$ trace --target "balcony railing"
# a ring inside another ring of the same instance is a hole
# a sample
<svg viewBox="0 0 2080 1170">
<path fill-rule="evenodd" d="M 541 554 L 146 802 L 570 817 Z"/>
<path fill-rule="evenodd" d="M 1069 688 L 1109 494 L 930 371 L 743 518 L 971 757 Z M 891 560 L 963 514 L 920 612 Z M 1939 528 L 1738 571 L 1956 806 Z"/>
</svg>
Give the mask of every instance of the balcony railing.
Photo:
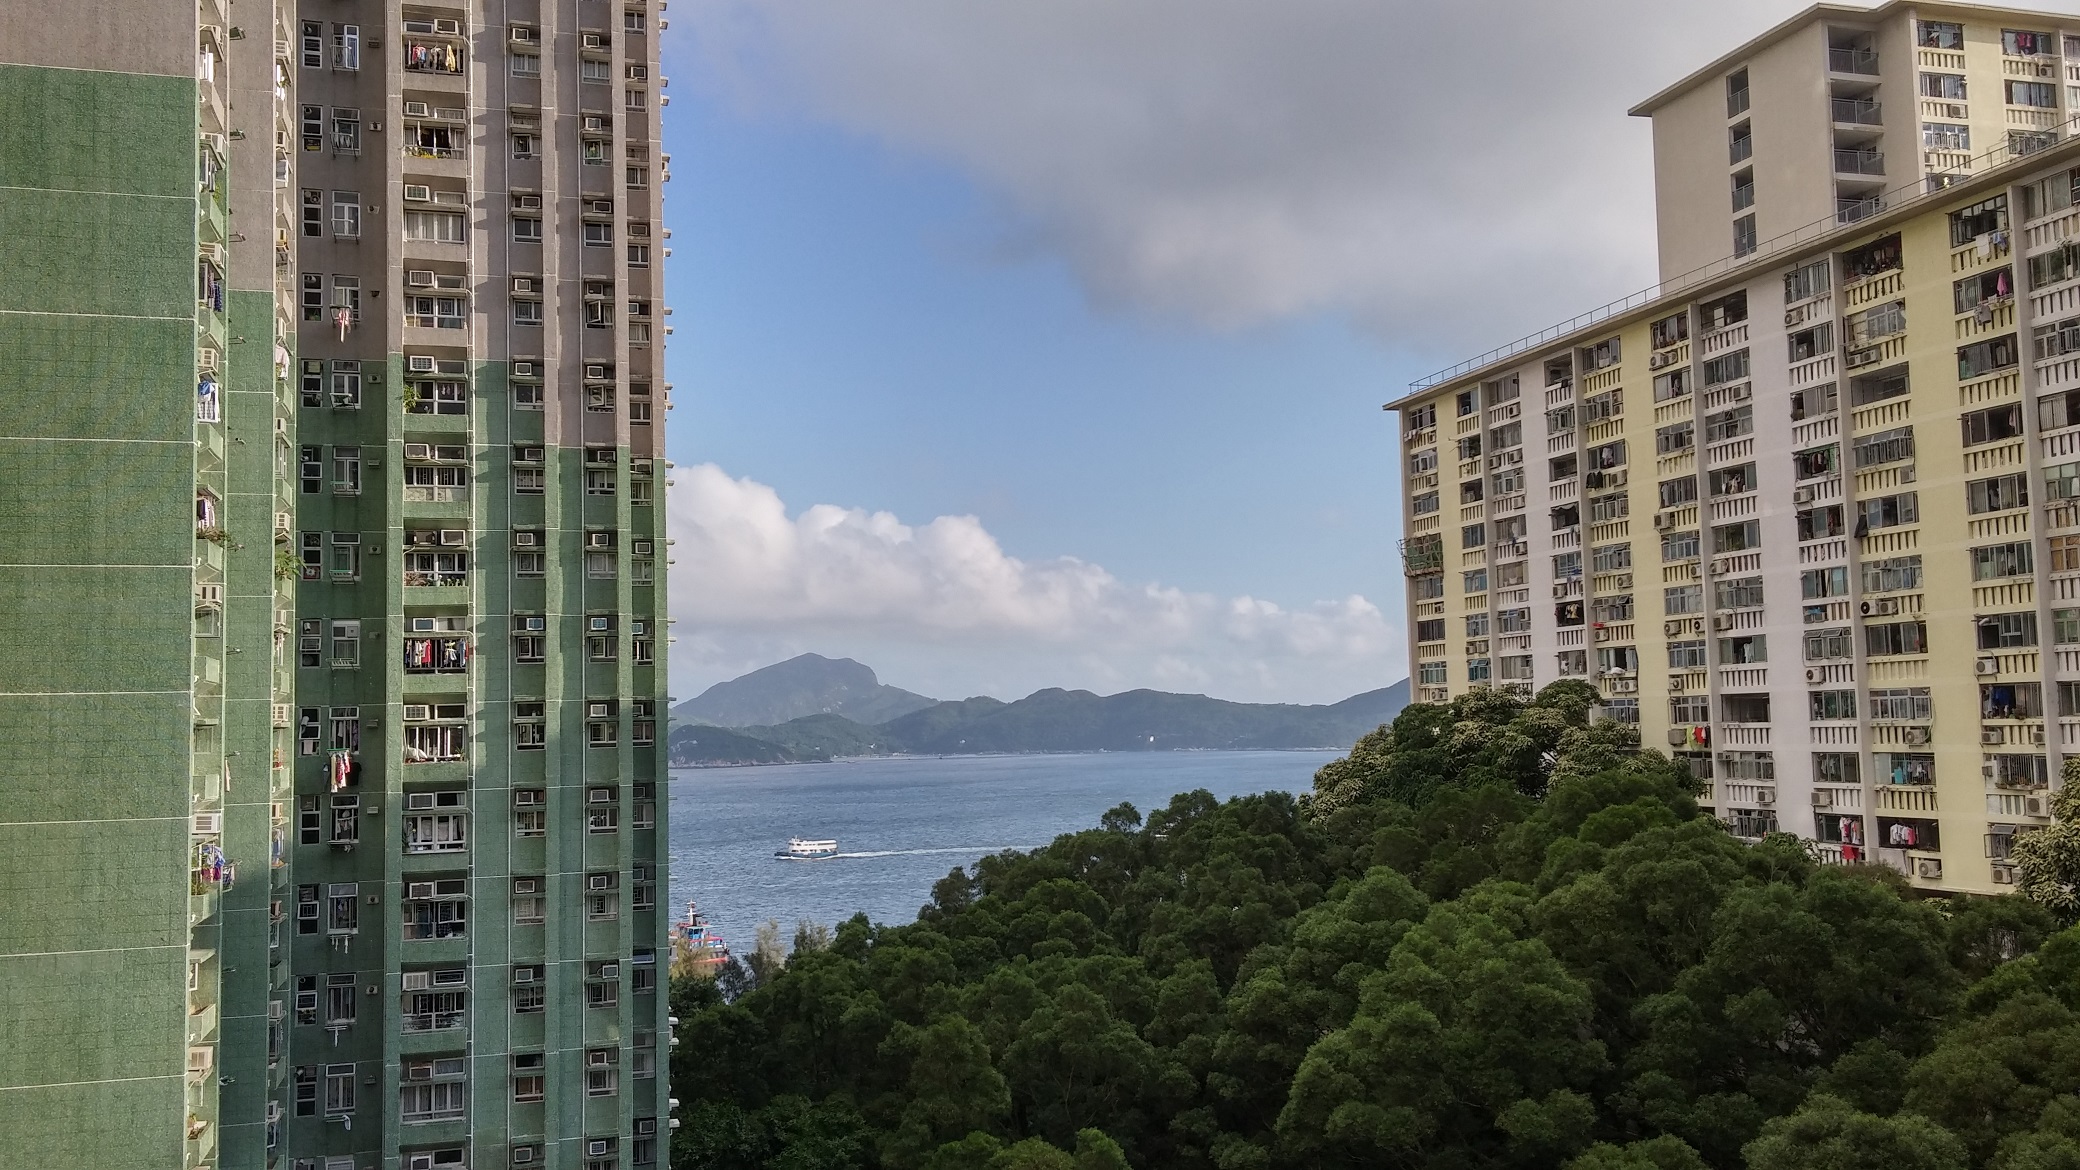
<svg viewBox="0 0 2080 1170">
<path fill-rule="evenodd" d="M 1837 200 L 1837 221 L 1844 224 L 1853 223 L 1877 214 L 1884 209 L 1884 200 L 1879 195 L 1865 198 Z"/>
<path fill-rule="evenodd" d="M 1868 99 L 1838 99 L 1831 99 L 1832 117 L 1834 123 L 1860 125 L 1882 125 L 1880 102 Z"/>
<path fill-rule="evenodd" d="M 1729 164 L 1737 164 L 1748 159 L 1752 156 L 1752 136 L 1745 135 L 1731 140 L 1729 151 Z"/>
<path fill-rule="evenodd" d="M 1834 153 L 1834 171 L 1839 174 L 1880 175 L 1885 173 L 1883 152 L 1875 150 L 1850 150 L 1836 149 Z"/>
<path fill-rule="evenodd" d="M 1836 73 L 1876 76 L 1879 72 L 1877 52 L 1871 49 L 1854 49 L 1832 48 L 1828 54 L 1829 71 Z"/>
<path fill-rule="evenodd" d="M 404 1014 L 403 1019 L 402 1030 L 409 1033 L 452 1029 L 462 1027 L 467 1013 L 460 1011 L 450 1012 L 418 1013 Z"/>
</svg>

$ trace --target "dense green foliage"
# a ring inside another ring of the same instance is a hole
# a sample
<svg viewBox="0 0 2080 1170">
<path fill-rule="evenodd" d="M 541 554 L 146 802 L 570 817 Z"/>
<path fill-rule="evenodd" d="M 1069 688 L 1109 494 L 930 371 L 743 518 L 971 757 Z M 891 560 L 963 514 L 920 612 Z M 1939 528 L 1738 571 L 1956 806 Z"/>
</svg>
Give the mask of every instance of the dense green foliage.
<svg viewBox="0 0 2080 1170">
<path fill-rule="evenodd" d="M 2025 899 L 1947 904 L 1916 899 L 1888 870 L 1819 866 L 1789 837 L 1748 846 L 1697 812 L 1687 772 L 1590 717 L 1587 689 L 1560 683 L 1527 704 L 1484 693 L 1446 707 L 1412 706 L 1319 774 L 1310 797 L 1181 795 L 1143 821 L 1128 805 L 1034 853 L 992 856 L 939 882 L 915 924 L 842 923 L 824 944 L 802 941 L 784 967 L 675 986 L 674 1093 L 685 1101 L 672 1156 L 676 1170 L 870 1168 L 894 1170 L 1568 1167 L 1572 1169 L 2080 1170 L 2080 936 Z"/>
<path fill-rule="evenodd" d="M 1252 704 L 1141 689 L 1103 697 L 1087 691 L 1043 690 L 1010 704 L 988 697 L 938 703 L 871 726 L 839 714 L 812 714 L 778 724 L 737 727 L 736 732 L 765 744 L 766 754 L 753 758 L 740 743 L 714 736 L 709 728 L 680 725 L 671 735 L 672 760 L 679 766 L 765 761 L 776 751 L 785 760 L 810 761 L 862 755 L 1176 750 L 1181 749 L 1296 749 L 1339 745 L 1401 711 L 1407 695 L 1406 682 L 1327 705 Z"/>
</svg>

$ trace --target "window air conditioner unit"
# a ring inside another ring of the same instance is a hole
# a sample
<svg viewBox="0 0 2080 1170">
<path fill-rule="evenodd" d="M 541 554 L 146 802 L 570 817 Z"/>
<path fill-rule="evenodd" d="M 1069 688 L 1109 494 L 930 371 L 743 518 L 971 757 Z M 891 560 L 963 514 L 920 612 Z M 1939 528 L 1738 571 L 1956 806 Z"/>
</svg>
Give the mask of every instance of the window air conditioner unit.
<svg viewBox="0 0 2080 1170">
<path fill-rule="evenodd" d="M 1982 676 L 1993 675 L 1999 673 L 1999 663 L 1997 658 L 1989 657 L 1980 657 L 1975 660 L 1975 673 Z"/>
<path fill-rule="evenodd" d="M 1716 630 L 1727 631 L 1734 628 L 1734 615 L 1726 614 L 1715 615 L 1714 624 Z"/>
<path fill-rule="evenodd" d="M 1927 880 L 1940 880 L 1943 875 L 1942 863 L 1939 859 L 1929 858 L 1916 859 L 1916 877 Z"/>
<path fill-rule="evenodd" d="M 225 135 L 214 133 L 206 133 L 201 136 L 203 143 L 220 158 L 227 157 L 227 140 Z"/>
<path fill-rule="evenodd" d="M 512 281 L 512 292 L 516 294 L 531 295 L 539 294 L 541 290 L 541 284 L 537 278 L 527 277 L 515 277 Z M 519 373 L 518 363 L 514 372 Z"/>
<path fill-rule="evenodd" d="M 222 834 L 222 814 L 218 812 L 203 812 L 193 814 L 191 818 L 191 834 L 197 836 L 216 836 Z"/>
<path fill-rule="evenodd" d="M 632 543 L 632 554 L 639 556 L 648 556 L 653 554 L 654 542 L 649 540 L 637 540 Z"/>
<path fill-rule="evenodd" d="M 467 541 L 467 530 L 440 530 L 439 537 L 439 544 L 452 547 L 465 545 Z"/>
<path fill-rule="evenodd" d="M 1755 801 L 1758 805 L 1774 805 L 1774 788 L 1762 787 L 1757 789 Z"/>
<path fill-rule="evenodd" d="M 588 704 L 588 718 L 599 719 L 608 718 L 611 714 L 610 705 L 602 701 Z M 605 801 L 595 797 L 594 803 L 604 803 Z"/>
<path fill-rule="evenodd" d="M 432 355 L 409 355 L 407 361 L 409 372 L 431 374 L 437 372 L 437 361 Z M 427 276 L 431 276 L 430 271 Z"/>
<path fill-rule="evenodd" d="M 607 39 L 605 34 L 587 32 L 589 33 L 581 33 L 581 47 L 587 49 L 602 49 L 607 47 Z"/>
<path fill-rule="evenodd" d="M 2030 739 L 2032 743 L 2037 746 L 2043 746 L 2046 742 L 2046 728 L 2039 726 L 2034 726 L 2030 728 Z"/>
<path fill-rule="evenodd" d="M 533 377 L 538 376 L 538 370 L 534 362 L 514 362 L 512 368 L 513 377 Z"/>
<path fill-rule="evenodd" d="M 605 632 L 611 630 L 611 619 L 604 616 L 595 616 L 588 619 L 588 629 L 594 632 Z"/>
<path fill-rule="evenodd" d="M 2000 729 L 1994 728 L 1982 729 L 1982 745 L 1993 746 L 2001 745 L 2004 741 L 2004 734 Z"/>
<path fill-rule="evenodd" d="M 421 184 L 405 184 L 403 188 L 403 199 L 408 202 L 430 202 L 432 198 L 430 186 Z"/>
<path fill-rule="evenodd" d="M 437 34 L 450 35 L 460 35 L 460 19 L 450 18 L 443 18 L 434 20 L 434 30 Z"/>
<path fill-rule="evenodd" d="M 408 287 L 421 288 L 432 288 L 435 282 L 434 273 L 430 270 L 407 270 L 406 277 L 406 283 Z"/>
<path fill-rule="evenodd" d="M 1665 530 L 1675 526 L 1675 515 L 1672 511 L 1655 512 L 1653 519 L 1653 525 L 1658 530 Z"/>
<path fill-rule="evenodd" d="M 1805 681 L 1809 684 L 1823 684 L 1826 680 L 1826 673 L 1824 668 L 1818 667 L 1808 667 L 1804 673 Z"/>
<path fill-rule="evenodd" d="M 403 719 L 409 722 L 430 720 L 432 716 L 432 709 L 430 704 L 408 704 L 403 707 Z"/>
<path fill-rule="evenodd" d="M 611 1152 L 611 1143 L 605 1139 L 589 1139 L 586 1144 L 588 1157 L 603 1157 Z"/>
<path fill-rule="evenodd" d="M 609 129 L 603 116 L 595 115 L 583 115 L 581 119 L 581 130 L 588 132 L 604 132 Z"/>
<path fill-rule="evenodd" d="M 1678 621 L 1668 621 L 1664 623 L 1664 633 L 1665 637 L 1675 637 L 1680 635 L 1683 631 L 1685 627 L 1683 622 Z"/>
<path fill-rule="evenodd" d="M 1553 587 L 1553 595 L 1556 600 L 1560 599 L 1564 599 L 1570 594 L 1569 586 L 1564 583 L 1556 583 Z"/>
<path fill-rule="evenodd" d="M 429 986 L 429 972 L 407 972 L 402 974 L 402 989 L 406 991 L 426 990 Z"/>
<path fill-rule="evenodd" d="M 513 893 L 519 895 L 534 895 L 542 892 L 542 879 L 536 878 L 519 878 L 514 880 Z"/>
<path fill-rule="evenodd" d="M 1784 324 L 1788 328 L 1802 324 L 1805 318 L 1805 311 L 1802 309 L 1786 310 L 1784 317 Z"/>
<path fill-rule="evenodd" d="M 436 628 L 436 619 L 429 617 L 417 617 L 409 619 L 409 632 L 418 633 L 433 632 Z"/>
<path fill-rule="evenodd" d="M 1687 690 L 1688 680 L 1686 675 L 1682 673 L 1671 673 L 1668 677 L 1668 687 L 1671 692 L 1679 693 Z"/>
<path fill-rule="evenodd" d="M 587 547 L 594 549 L 613 549 L 613 534 L 609 532 L 591 532 L 586 534 Z"/>
<path fill-rule="evenodd" d="M 539 616 L 530 616 L 523 619 L 523 627 L 526 632 L 541 632 L 545 630 L 545 617 Z"/>
<path fill-rule="evenodd" d="M 598 215 L 611 215 L 613 211 L 613 201 L 609 199 L 595 199 L 587 201 L 587 208 L 590 213 Z"/>
<path fill-rule="evenodd" d="M 1996 864 L 1992 868 L 1992 883 L 1997 884 L 2013 885 L 2015 881 L 2015 876 L 2013 868 L 2009 866 Z"/>
<path fill-rule="evenodd" d="M 1794 489 L 1794 504 L 1800 506 L 1809 506 L 1815 501 L 1815 492 L 1813 488 L 1807 487 L 1802 487 Z"/>
<path fill-rule="evenodd" d="M 408 811 L 424 811 L 434 809 L 437 805 L 434 793 L 421 792 L 419 793 L 407 793 L 406 798 L 406 806 Z"/>
<path fill-rule="evenodd" d="M 613 980 L 618 979 L 618 962 L 602 963 L 599 969 L 599 977 L 603 980 Z M 612 1063 L 613 1053 L 603 1053 L 606 1063 Z"/>
<path fill-rule="evenodd" d="M 1915 726 L 1911 726 L 1904 729 L 1903 738 L 1907 744 L 1915 746 L 1925 746 L 1931 741 L 1931 733 L 1928 728 Z"/>
<path fill-rule="evenodd" d="M 1702 618 L 1690 619 L 1690 633 L 1703 635 L 1705 627 L 1704 622 Z"/>
<path fill-rule="evenodd" d="M 220 266 L 223 261 L 223 249 L 221 245 L 213 242 L 201 242 L 198 247 L 199 255 L 201 259 Z"/>
<path fill-rule="evenodd" d="M 223 598 L 222 591 L 223 587 L 219 584 L 205 584 L 196 586 L 196 605 L 201 606 L 221 606 Z"/>
<path fill-rule="evenodd" d="M 431 109 L 429 103 L 422 101 L 404 101 L 403 106 L 403 114 L 408 117 L 430 117 Z"/>
<path fill-rule="evenodd" d="M 292 717 L 292 708 L 290 704 L 279 703 L 271 705 L 271 722 L 273 727 L 280 728 L 285 728 L 291 725 Z"/>
<path fill-rule="evenodd" d="M 613 377 L 609 367 L 603 364 L 589 364 L 584 367 L 584 377 L 588 379 L 607 379 Z"/>
<path fill-rule="evenodd" d="M 539 44 L 540 38 L 539 31 L 533 28 L 516 26 L 510 29 L 509 38 L 514 44 Z"/>
<path fill-rule="evenodd" d="M 1816 789 L 1811 792 L 1811 805 L 1816 808 L 1824 808 L 1831 807 L 1833 803 L 1833 795 L 1829 790 Z"/>
<path fill-rule="evenodd" d="M 654 1135 L 656 1131 L 656 1118 L 636 1118 L 634 1124 L 634 1133 L 638 1136 L 647 1136 Z"/>
<path fill-rule="evenodd" d="M 432 460 L 432 448 L 430 444 L 424 443 L 405 443 L 403 448 L 405 460 Z"/>
<path fill-rule="evenodd" d="M 530 530 L 513 532 L 513 547 L 518 548 L 537 548 L 541 546 L 540 534 Z"/>
<path fill-rule="evenodd" d="M 2039 818 L 2046 816 L 2045 807 L 2045 802 L 2042 798 L 2034 797 L 2026 797 L 2023 801 L 2024 815 Z"/>
<path fill-rule="evenodd" d="M 215 348 L 205 347 L 198 350 L 197 359 L 198 369 L 203 372 L 213 372 L 219 369 L 220 359 L 219 353 Z"/>
<path fill-rule="evenodd" d="M 186 1067 L 187 1072 L 192 1075 L 206 1074 L 214 1065 L 214 1047 L 205 1045 L 188 1047 Z"/>
<path fill-rule="evenodd" d="M 408 899 L 429 899 L 435 896 L 436 883 L 431 881 L 406 883 L 404 896 Z"/>
<path fill-rule="evenodd" d="M 1728 399 L 1732 402 L 1744 402 L 1749 400 L 1752 394 L 1752 388 L 1751 384 L 1744 383 L 1735 387 L 1729 392 Z"/>
<path fill-rule="evenodd" d="M 543 206 L 542 196 L 538 194 L 522 194 L 515 197 L 515 205 L 517 209 L 526 210 L 540 210 Z"/>
<path fill-rule="evenodd" d="M 1621 573 L 1616 576 L 1616 588 L 1621 589 L 1631 589 L 1633 584 L 1632 574 L 1628 573 Z"/>
<path fill-rule="evenodd" d="M 1657 370 L 1663 367 L 1667 362 L 1669 355 L 1659 352 L 1650 353 L 1648 364 L 1650 370 Z"/>
<path fill-rule="evenodd" d="M 1684 728 L 1672 727 L 1667 731 L 1667 740 L 1670 746 L 1677 747 L 1685 745 L 1688 740 L 1688 733 Z"/>
</svg>

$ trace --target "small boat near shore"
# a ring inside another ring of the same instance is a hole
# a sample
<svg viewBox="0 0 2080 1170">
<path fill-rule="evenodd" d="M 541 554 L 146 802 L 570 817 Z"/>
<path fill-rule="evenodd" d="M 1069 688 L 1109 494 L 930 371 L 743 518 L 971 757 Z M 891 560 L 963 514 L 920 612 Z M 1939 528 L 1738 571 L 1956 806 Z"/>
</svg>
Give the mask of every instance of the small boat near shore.
<svg viewBox="0 0 2080 1170">
<path fill-rule="evenodd" d="M 774 855 L 776 859 L 793 860 L 815 860 L 826 859 L 836 856 L 838 849 L 838 842 L 834 839 L 819 840 L 795 838 L 789 841 L 787 847 L 776 851 Z"/>
</svg>

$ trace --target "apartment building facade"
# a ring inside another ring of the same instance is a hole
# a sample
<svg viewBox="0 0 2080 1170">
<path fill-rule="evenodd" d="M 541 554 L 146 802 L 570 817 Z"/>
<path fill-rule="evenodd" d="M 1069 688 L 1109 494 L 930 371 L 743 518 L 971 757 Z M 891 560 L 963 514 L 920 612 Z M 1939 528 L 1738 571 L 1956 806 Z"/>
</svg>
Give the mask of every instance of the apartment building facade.
<svg viewBox="0 0 2080 1170">
<path fill-rule="evenodd" d="M 582 0 L 571 8 L 206 0 L 190 10 L 137 0 L 88 0 L 62 21 L 20 5 L 0 14 L 0 352 L 0 386 L 21 408 L 0 465 L 0 495 L 20 522 L 1 569 L 9 682 L 0 698 L 0 893 L 0 1050 L 17 1057 L 0 1085 L 0 1125 L 11 1154 L 54 1165 L 355 1170 L 530 1166 L 601 1170 L 662 1164 L 671 1123 L 665 1078 L 664 766 L 656 734 L 664 693 L 662 290 L 660 0 Z"/>
<path fill-rule="evenodd" d="M 1931 4 L 1897 0 L 1872 9 L 1821 3 L 1774 27 L 1650 98 L 1630 111 L 1653 121 L 1660 275 L 1666 280 L 1753 250 L 1759 243 L 1798 230 L 1854 222 L 1883 208 L 1888 190 L 1937 188 L 1968 176 L 1988 152 L 2023 153 L 2057 142 L 2080 109 L 2080 17 L 1976 5 Z"/>
<path fill-rule="evenodd" d="M 7 682 L 0 702 L 0 899 L 0 1049 L 14 1057 L 0 1087 L 0 1126 L 11 1161 L 153 1170 L 261 1163 L 278 1034 L 269 1033 L 269 997 L 284 985 L 269 910 L 285 889 L 288 587 L 275 555 L 285 531 L 292 404 L 282 393 L 290 333 L 269 136 L 285 97 L 270 49 L 273 8 L 245 0 L 240 40 L 221 0 L 186 6 L 101 0 L 56 19 L 40 5 L 0 11 L 0 288 L 0 395 L 17 407 L 0 458 L 0 498 L 17 523 L 0 571 Z"/>
<path fill-rule="evenodd" d="M 1441 701 L 1480 685 L 1527 692 L 1563 677 L 1594 683 L 1610 716 L 1638 724 L 1643 741 L 1685 759 L 1707 784 L 1705 804 L 1740 836 L 1796 832 L 1830 861 L 1889 863 L 1926 890 L 1996 894 L 2014 881 L 2007 850 L 2017 835 L 2047 823 L 2046 797 L 2066 755 L 2080 747 L 2080 221 L 2080 141 L 1976 157 L 1970 176 L 1936 188 L 1889 192 L 1884 209 L 1816 235 L 1768 242 L 1742 263 L 1611 310 L 1586 328 L 1531 340 L 1419 385 L 1401 401 L 1411 673 L 1418 701 Z"/>
<path fill-rule="evenodd" d="M 387 6 L 306 0 L 293 15 L 288 46 L 298 122 L 288 142 L 297 208 L 296 677 L 288 1087 L 277 1163 L 299 1170 L 526 1166 L 602 1170 L 662 1165 L 668 1131 L 663 880 L 665 764 L 658 732 L 664 699 L 662 249 L 658 55 L 663 0 L 581 0 L 568 6 L 412 2 Z"/>
</svg>

